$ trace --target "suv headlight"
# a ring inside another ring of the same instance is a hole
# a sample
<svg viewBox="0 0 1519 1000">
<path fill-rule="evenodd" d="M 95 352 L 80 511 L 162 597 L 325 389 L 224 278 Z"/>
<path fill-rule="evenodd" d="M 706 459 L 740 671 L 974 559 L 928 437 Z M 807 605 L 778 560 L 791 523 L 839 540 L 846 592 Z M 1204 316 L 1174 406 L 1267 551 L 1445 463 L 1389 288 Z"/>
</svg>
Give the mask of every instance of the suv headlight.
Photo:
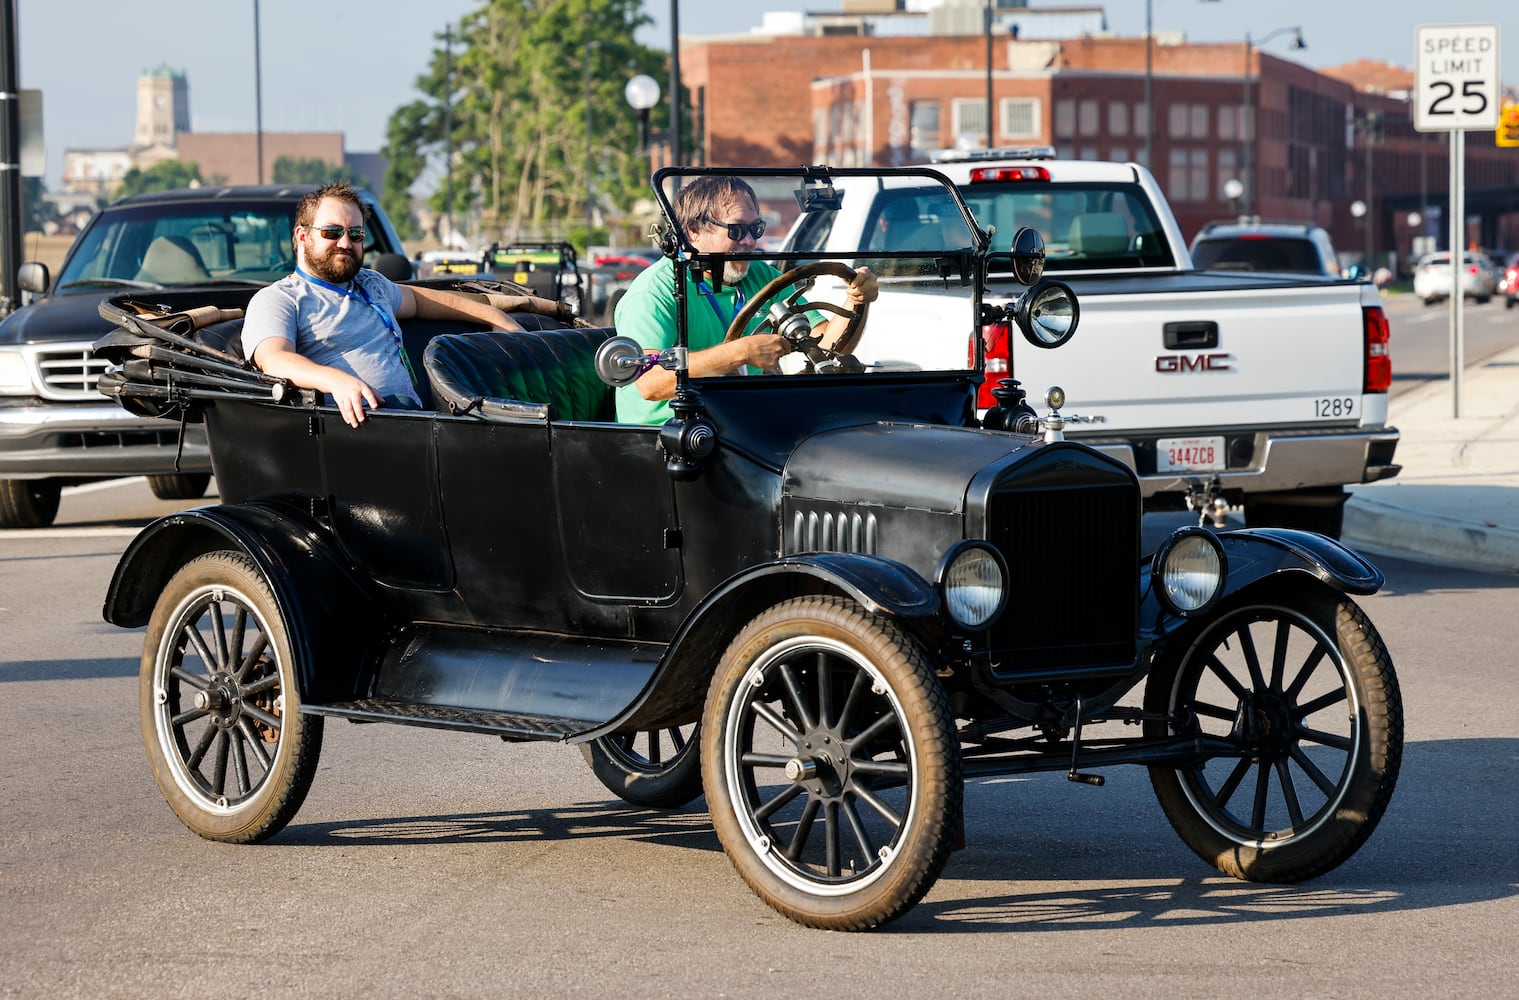
<svg viewBox="0 0 1519 1000">
<path fill-rule="evenodd" d="M 1227 562 L 1222 545 L 1212 532 L 1200 527 L 1186 527 L 1175 532 L 1155 554 L 1152 570 L 1152 582 L 1158 597 L 1168 610 L 1183 617 L 1207 612 L 1222 594 L 1227 576 Z"/>
<path fill-rule="evenodd" d="M 942 559 L 938 576 L 938 585 L 948 613 L 958 626 L 971 630 L 983 629 L 994 621 L 1004 608 L 1007 596 L 1007 570 L 1000 552 L 983 542 L 964 541 L 951 548 Z"/>
<path fill-rule="evenodd" d="M 20 350 L 12 348 L 0 348 L 0 395 L 32 395 L 34 391 L 28 363 Z"/>
</svg>

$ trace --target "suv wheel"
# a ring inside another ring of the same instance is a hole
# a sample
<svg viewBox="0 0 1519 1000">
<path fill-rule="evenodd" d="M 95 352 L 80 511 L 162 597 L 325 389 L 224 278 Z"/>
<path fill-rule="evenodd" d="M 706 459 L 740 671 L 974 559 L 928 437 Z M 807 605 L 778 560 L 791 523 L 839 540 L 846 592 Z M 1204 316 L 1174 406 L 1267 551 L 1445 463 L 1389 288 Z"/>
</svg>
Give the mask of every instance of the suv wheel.
<svg viewBox="0 0 1519 1000">
<path fill-rule="evenodd" d="M 0 480 L 0 528 L 14 528 L 25 529 L 45 527 L 52 524 L 59 508 L 61 487 L 58 482 L 51 480 Z"/>
<path fill-rule="evenodd" d="M 157 499 L 168 500 L 194 499 L 203 496 L 210 480 L 210 474 L 206 473 L 151 475 L 146 477 L 151 490 Z"/>
</svg>

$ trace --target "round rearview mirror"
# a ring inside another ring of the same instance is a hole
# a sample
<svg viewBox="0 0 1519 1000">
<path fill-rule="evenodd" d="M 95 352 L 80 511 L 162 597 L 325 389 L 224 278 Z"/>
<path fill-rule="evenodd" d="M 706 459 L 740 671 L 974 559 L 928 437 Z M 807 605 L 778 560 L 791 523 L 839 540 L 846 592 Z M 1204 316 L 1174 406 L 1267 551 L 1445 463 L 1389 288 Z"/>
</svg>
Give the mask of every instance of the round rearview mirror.
<svg viewBox="0 0 1519 1000">
<path fill-rule="evenodd" d="M 1026 340 L 1035 347 L 1051 349 L 1064 345 L 1075 333 L 1079 320 L 1079 306 L 1074 292 L 1070 287 L 1060 282 L 1044 280 L 1030 288 L 1014 303 L 1010 312 Z"/>
<path fill-rule="evenodd" d="M 602 344 L 595 353 L 594 366 L 598 377 L 609 386 L 620 387 L 632 383 L 643 372 L 645 353 L 638 343 L 627 337 L 613 337 Z"/>
<path fill-rule="evenodd" d="M 1011 248 L 1014 278 L 1020 283 L 1026 285 L 1033 285 L 1042 278 L 1045 264 L 1045 248 L 1043 240 L 1038 231 L 1030 227 L 1021 227 L 1014 236 Z"/>
</svg>

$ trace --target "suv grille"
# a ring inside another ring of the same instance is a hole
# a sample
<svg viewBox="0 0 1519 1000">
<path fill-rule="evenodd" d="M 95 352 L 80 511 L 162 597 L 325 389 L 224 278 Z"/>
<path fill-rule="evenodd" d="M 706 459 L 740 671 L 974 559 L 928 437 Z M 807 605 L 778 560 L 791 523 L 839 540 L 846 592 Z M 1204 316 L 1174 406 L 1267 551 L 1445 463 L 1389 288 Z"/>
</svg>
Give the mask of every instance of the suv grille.
<svg viewBox="0 0 1519 1000">
<path fill-rule="evenodd" d="M 38 349 L 32 355 L 36 373 L 36 381 L 44 398 L 62 400 L 101 399 L 96 387 L 100 377 L 108 367 L 107 361 L 92 356 L 92 344 L 59 345 Z"/>
<path fill-rule="evenodd" d="M 1012 490 L 997 494 L 991 500 L 989 540 L 1001 550 L 1014 573 L 1015 584 L 1008 606 L 989 636 L 993 662 L 999 677 L 1040 671 L 1127 665 L 1133 662 L 1137 619 L 1139 500 L 1137 488 L 1127 482 L 1079 488 Z"/>
</svg>

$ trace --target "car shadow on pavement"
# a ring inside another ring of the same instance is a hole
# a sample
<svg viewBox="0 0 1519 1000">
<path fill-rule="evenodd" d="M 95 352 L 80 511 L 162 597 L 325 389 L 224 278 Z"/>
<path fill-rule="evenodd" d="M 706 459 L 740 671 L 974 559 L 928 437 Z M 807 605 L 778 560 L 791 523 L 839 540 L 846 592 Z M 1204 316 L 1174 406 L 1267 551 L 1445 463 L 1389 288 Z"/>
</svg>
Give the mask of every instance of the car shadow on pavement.
<svg viewBox="0 0 1519 1000">
<path fill-rule="evenodd" d="M 529 809 L 403 817 L 379 817 L 327 823 L 293 823 L 270 842 L 293 846 L 386 846 L 440 844 L 501 844 L 585 838 L 626 838 L 686 849 L 722 852 L 704 807 L 704 799 L 694 803 L 675 811 L 655 811 L 631 806 L 619 801 L 577 803 L 548 809 Z"/>
</svg>

